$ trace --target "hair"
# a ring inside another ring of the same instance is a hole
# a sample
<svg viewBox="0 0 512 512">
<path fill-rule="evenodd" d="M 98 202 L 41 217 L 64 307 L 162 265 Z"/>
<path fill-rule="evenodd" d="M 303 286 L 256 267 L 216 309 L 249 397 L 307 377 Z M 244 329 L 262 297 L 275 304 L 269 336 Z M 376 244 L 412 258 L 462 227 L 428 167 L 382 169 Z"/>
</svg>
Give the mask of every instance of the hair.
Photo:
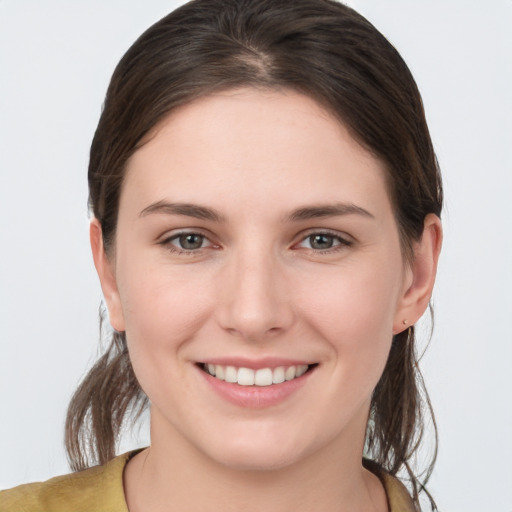
<svg viewBox="0 0 512 512">
<path fill-rule="evenodd" d="M 114 249 L 120 196 L 127 161 L 145 141 L 153 128 L 175 108 L 217 91 L 243 87 L 297 91 L 314 99 L 344 124 L 355 139 L 386 166 L 388 191 L 399 231 L 404 259 L 411 260 L 413 243 L 421 238 L 426 214 L 433 213 L 440 216 L 442 205 L 441 178 L 425 118 L 421 97 L 409 69 L 396 50 L 370 22 L 350 8 L 332 0 L 194 0 L 180 7 L 155 24 L 139 37 L 120 61 L 113 74 L 91 148 L 88 175 L 90 208 L 101 225 L 104 245 L 108 256 Z M 373 393 L 366 438 L 366 455 L 390 474 L 405 473 L 416 507 L 420 510 L 419 495 L 431 473 L 437 451 L 437 433 L 431 407 L 418 366 L 414 330 L 413 326 L 394 336 L 385 370 Z M 149 402 L 138 383 L 130 361 L 124 332 L 109 332 L 107 348 L 77 389 L 69 406 L 66 423 L 66 447 L 72 469 L 79 470 L 96 463 L 102 464 L 114 457 L 123 422 L 138 417 Z M 425 430 L 424 411 L 431 416 L 435 436 L 433 454 L 424 472 L 415 474 L 412 463 Z"/>
</svg>

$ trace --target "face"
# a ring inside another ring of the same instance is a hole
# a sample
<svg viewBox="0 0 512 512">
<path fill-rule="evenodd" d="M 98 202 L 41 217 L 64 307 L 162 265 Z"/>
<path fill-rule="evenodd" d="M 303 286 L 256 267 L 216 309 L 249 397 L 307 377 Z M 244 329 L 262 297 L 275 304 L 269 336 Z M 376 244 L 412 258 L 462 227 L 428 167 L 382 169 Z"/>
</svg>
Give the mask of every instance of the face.
<svg viewBox="0 0 512 512">
<path fill-rule="evenodd" d="M 242 89 L 204 97 L 173 112 L 130 159 L 121 195 L 115 250 L 99 268 L 112 326 L 126 332 L 130 355 L 137 378 L 151 402 L 153 444 L 170 438 L 223 465 L 240 468 L 277 468 L 338 448 L 354 451 L 360 459 L 371 395 L 382 373 L 394 333 L 404 329 L 403 319 L 415 320 L 408 309 L 414 279 L 413 270 L 403 261 L 397 227 L 386 188 L 383 165 L 352 138 L 346 129 L 310 98 L 293 92 L 270 92 Z"/>
</svg>

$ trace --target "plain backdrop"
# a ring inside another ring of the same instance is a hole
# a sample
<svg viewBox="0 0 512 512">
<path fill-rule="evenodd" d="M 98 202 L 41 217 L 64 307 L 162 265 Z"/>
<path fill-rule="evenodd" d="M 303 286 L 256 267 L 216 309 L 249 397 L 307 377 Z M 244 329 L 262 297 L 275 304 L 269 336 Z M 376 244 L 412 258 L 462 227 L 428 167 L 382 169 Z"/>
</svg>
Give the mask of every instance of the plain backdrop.
<svg viewBox="0 0 512 512">
<path fill-rule="evenodd" d="M 97 354 L 97 317 L 101 293 L 92 265 L 88 243 L 86 171 L 89 145 L 97 122 L 108 81 L 117 61 L 141 32 L 182 2 L 119 0 L 0 0 L 0 479 L 0 489 L 68 472 L 63 446 L 63 422 L 67 403 L 76 385 Z M 354 0 L 349 3 L 372 21 L 402 53 L 419 84 L 444 178 L 446 201 L 444 216 L 445 241 L 434 299 L 436 315 L 434 337 L 421 363 L 437 416 L 440 438 L 438 463 L 429 487 L 443 512 L 512 512 L 512 338 L 510 324 L 512 314 L 512 2 L 508 0 Z M 144 428 L 138 436 L 124 440 L 123 450 L 148 443 Z"/>
</svg>

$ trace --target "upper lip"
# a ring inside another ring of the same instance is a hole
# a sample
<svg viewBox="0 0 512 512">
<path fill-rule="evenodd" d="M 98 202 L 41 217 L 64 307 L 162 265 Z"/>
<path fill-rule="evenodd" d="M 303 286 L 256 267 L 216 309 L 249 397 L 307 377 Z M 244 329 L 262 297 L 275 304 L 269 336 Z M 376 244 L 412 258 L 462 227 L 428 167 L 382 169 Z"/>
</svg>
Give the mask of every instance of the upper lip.
<svg viewBox="0 0 512 512">
<path fill-rule="evenodd" d="M 276 357 L 266 357 L 257 359 L 253 359 L 240 357 L 215 357 L 213 358 L 208 358 L 201 361 L 199 363 L 226 366 L 232 366 L 238 368 L 247 368 L 255 370 L 265 368 L 276 368 L 282 366 L 287 367 L 291 366 L 308 365 L 314 364 L 316 363 L 305 360 Z"/>
</svg>

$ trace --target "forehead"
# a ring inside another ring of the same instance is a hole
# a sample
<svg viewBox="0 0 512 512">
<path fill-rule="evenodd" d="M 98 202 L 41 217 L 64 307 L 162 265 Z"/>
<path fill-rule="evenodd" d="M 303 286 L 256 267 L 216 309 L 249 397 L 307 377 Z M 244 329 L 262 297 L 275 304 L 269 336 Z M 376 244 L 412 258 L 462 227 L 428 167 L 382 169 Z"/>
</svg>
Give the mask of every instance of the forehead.
<svg viewBox="0 0 512 512">
<path fill-rule="evenodd" d="M 122 197 L 129 193 L 131 202 L 164 199 L 192 202 L 216 202 L 224 207 L 251 204 L 256 207 L 271 196 L 284 208 L 293 206 L 294 202 L 357 201 L 369 204 L 387 198 L 384 167 L 378 160 L 356 142 L 345 126 L 315 101 L 307 96 L 289 90 L 281 91 L 258 90 L 250 88 L 223 92 L 203 97 L 175 110 L 156 127 L 146 142 L 129 160 Z"/>
</svg>

